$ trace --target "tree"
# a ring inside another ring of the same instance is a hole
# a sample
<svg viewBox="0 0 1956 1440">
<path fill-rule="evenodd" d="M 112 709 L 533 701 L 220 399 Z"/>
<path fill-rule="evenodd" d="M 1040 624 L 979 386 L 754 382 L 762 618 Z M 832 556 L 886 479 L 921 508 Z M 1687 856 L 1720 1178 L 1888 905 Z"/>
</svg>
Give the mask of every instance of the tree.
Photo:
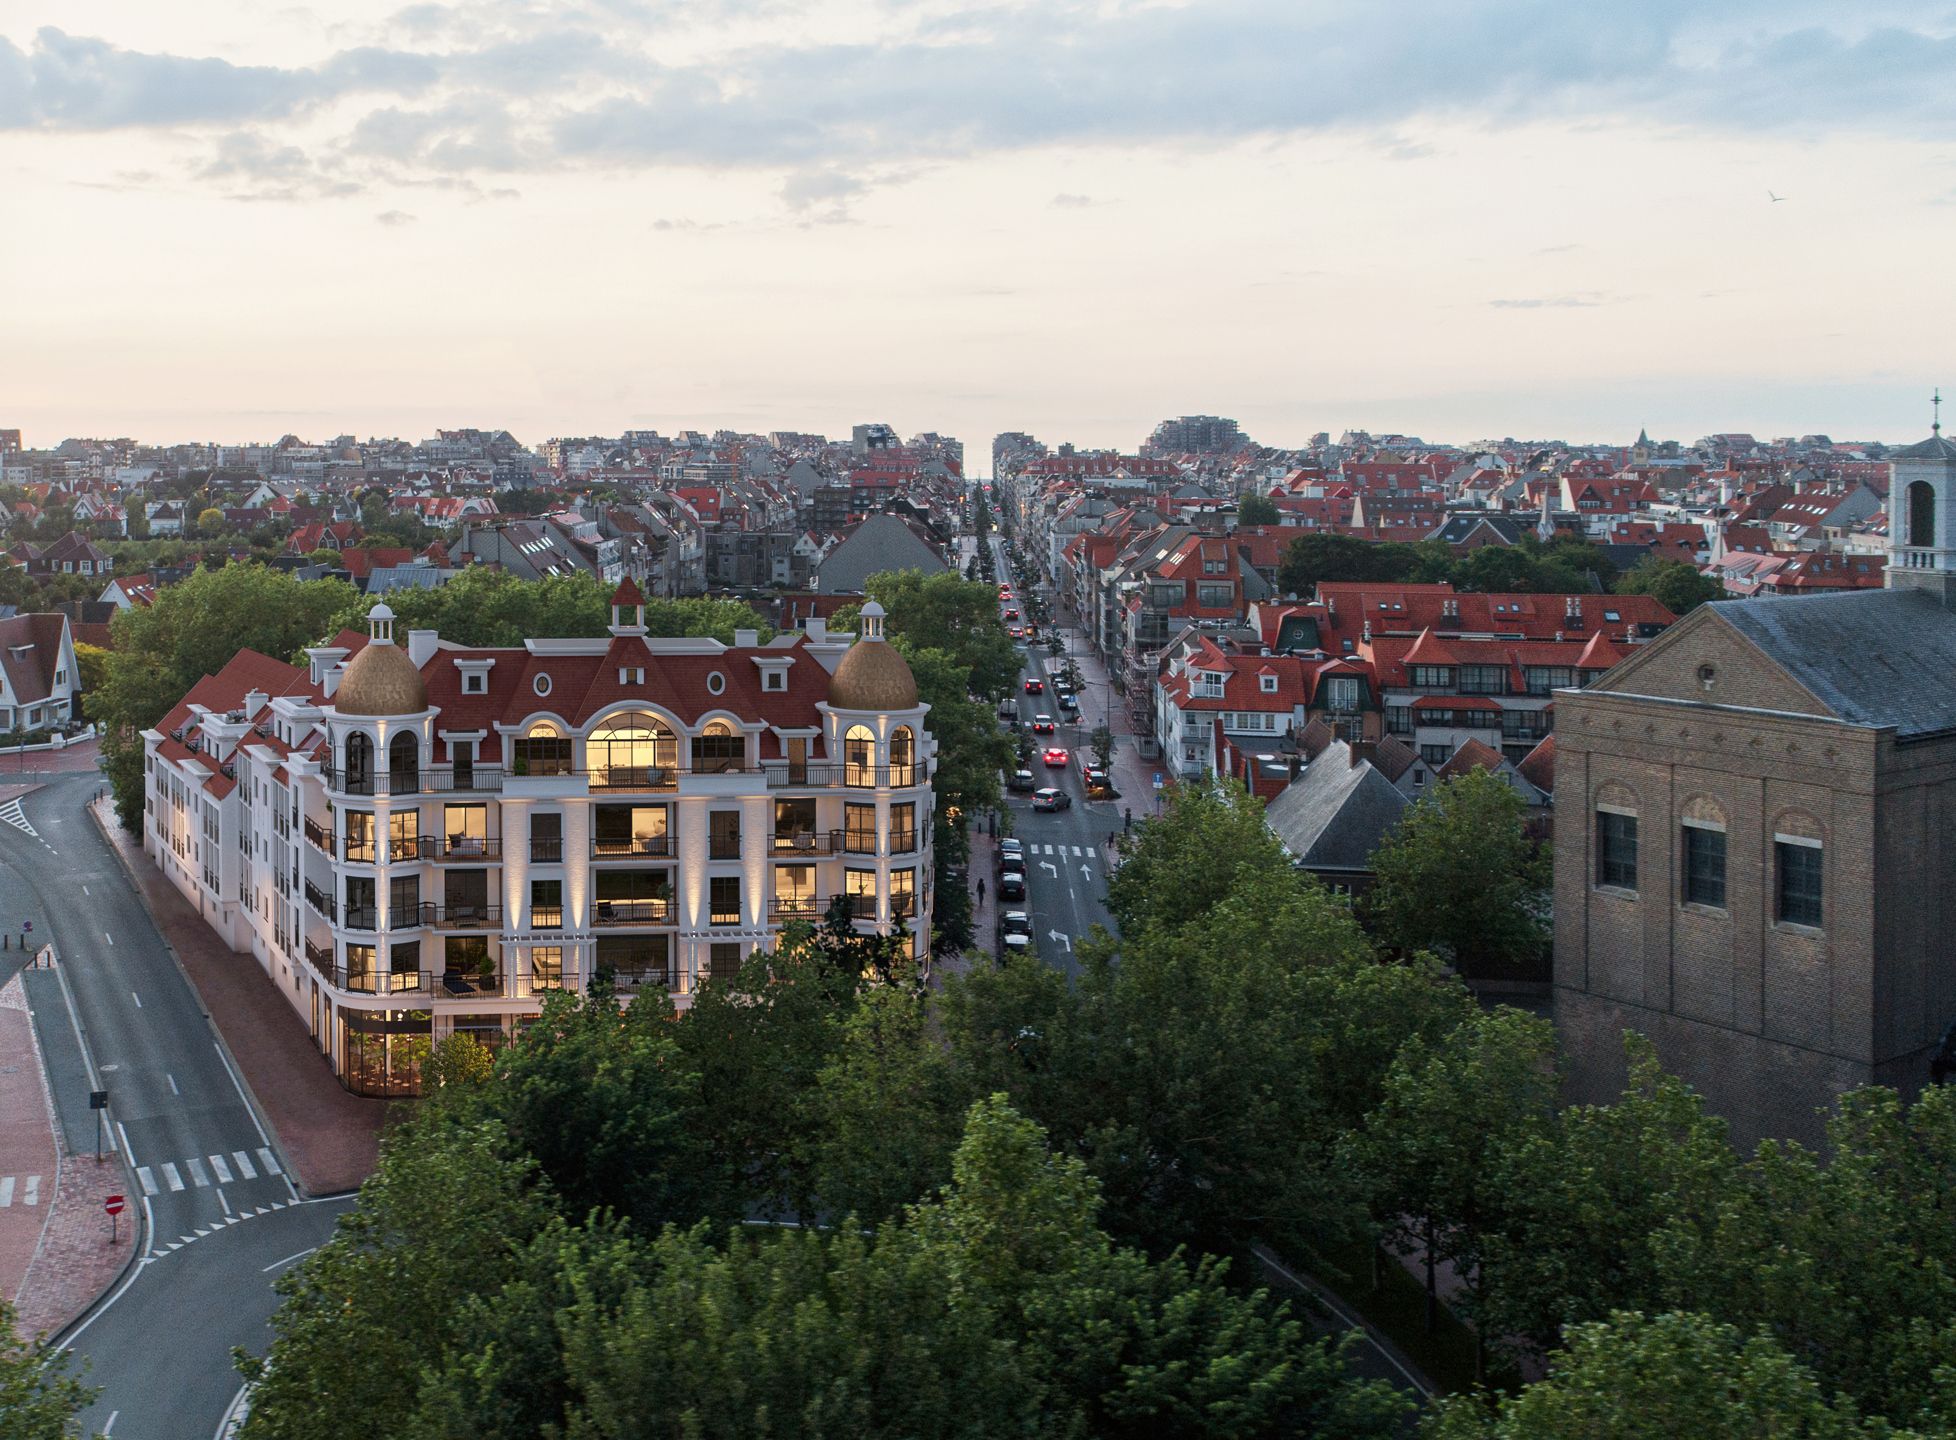
<svg viewBox="0 0 1956 1440">
<path fill-rule="evenodd" d="M 1280 523 L 1279 511 L 1274 502 L 1266 496 L 1253 494 L 1243 497 L 1239 504 L 1237 522 L 1240 527 L 1273 526 Z"/>
<path fill-rule="evenodd" d="M 1103 771 L 1108 769 L 1112 762 L 1113 738 L 1111 730 L 1103 724 L 1095 727 L 1091 733 L 1089 744 L 1096 763 Z"/>
<path fill-rule="evenodd" d="M 1417 547 L 1335 534 L 1311 534 L 1295 538 L 1286 549 L 1278 571 L 1279 587 L 1286 592 L 1305 596 L 1315 591 L 1317 584 L 1328 581 L 1417 581 L 1445 579 L 1445 573 L 1432 573 L 1443 558 L 1450 569 L 1451 553 L 1443 543 L 1434 551 L 1425 544 Z"/>
<path fill-rule="evenodd" d="M 1124 936 L 1136 937 L 1154 928 L 1172 929 L 1205 916 L 1228 895 L 1242 877 L 1260 871 L 1290 872 L 1290 859 L 1265 823 L 1262 805 L 1237 782 L 1220 781 L 1184 784 L 1169 793 L 1165 815 L 1145 823 L 1124 841 L 1124 858 L 1108 887 L 1108 905 Z"/>
<path fill-rule="evenodd" d="M 103 768 L 110 778 L 119 819 L 131 831 L 140 824 L 143 796 L 141 730 L 156 725 L 202 676 L 216 673 L 243 648 L 284 659 L 321 639 L 328 617 L 353 605 L 355 592 L 341 580 L 299 582 L 284 573 L 257 565 L 236 565 L 217 570 L 198 570 L 181 582 L 160 590 L 153 605 L 120 610 L 111 622 L 113 643 L 101 686 L 84 700 L 86 715 L 103 726 Z"/>
<path fill-rule="evenodd" d="M 1765 1436 L 1825 1440 L 1857 1440 L 1903 1433 L 1861 1419 L 1847 1402 L 1828 1400 L 1813 1374 L 1767 1333 L 1751 1336 L 1701 1314 L 1673 1312 L 1650 1317 L 1628 1310 L 1572 1329 L 1567 1349 L 1553 1357 L 1549 1376 L 1490 1406 L 1482 1396 L 1461 1396 L 1448 1401 L 1426 1430 L 1433 1440 L 1671 1440 L 1683 1436 Z"/>
<path fill-rule="evenodd" d="M 68 1373 L 70 1355 L 39 1338 L 22 1340 L 16 1332 L 16 1311 L 4 1297 L 0 1297 L 0 1435 L 9 1440 L 65 1440 L 76 1433 L 74 1418 L 91 1404 L 98 1392 Z"/>
<path fill-rule="evenodd" d="M 313 564 L 337 569 L 343 566 L 343 557 L 341 552 L 331 547 L 322 546 L 310 552 L 306 558 Z"/>
<path fill-rule="evenodd" d="M 1617 580 L 1616 589 L 1619 594 L 1647 594 L 1678 616 L 1682 616 L 1700 604 L 1726 599 L 1722 584 L 1702 574 L 1693 566 L 1683 561 L 1651 555 Z"/>
<path fill-rule="evenodd" d="M 996 590 L 987 584 L 967 582 L 949 570 L 926 577 L 920 571 L 908 570 L 872 574 L 865 582 L 865 595 L 882 605 L 886 613 L 884 633 L 908 654 L 934 649 L 952 656 L 965 671 L 968 692 L 995 703 L 1010 692 L 1019 674 L 1019 657 L 1001 618 Z M 838 632 L 856 628 L 858 611 L 845 606 L 831 619 Z"/>
<path fill-rule="evenodd" d="M 84 694 L 92 693 L 105 683 L 110 652 L 106 648 L 78 641 L 73 644 L 77 667 L 79 683 Z"/>
<path fill-rule="evenodd" d="M 1437 786 L 1408 809 L 1372 858 L 1377 883 L 1365 899 L 1368 916 L 1383 942 L 1403 952 L 1430 949 L 1473 978 L 1508 974 L 1535 963 L 1546 941 L 1546 891 L 1551 876 L 1548 855 L 1523 831 L 1524 802 L 1499 774 L 1474 769 Z"/>
<path fill-rule="evenodd" d="M 212 507 L 201 510 L 196 521 L 199 531 L 206 536 L 215 537 L 224 530 L 226 522 L 222 509 Z"/>
</svg>

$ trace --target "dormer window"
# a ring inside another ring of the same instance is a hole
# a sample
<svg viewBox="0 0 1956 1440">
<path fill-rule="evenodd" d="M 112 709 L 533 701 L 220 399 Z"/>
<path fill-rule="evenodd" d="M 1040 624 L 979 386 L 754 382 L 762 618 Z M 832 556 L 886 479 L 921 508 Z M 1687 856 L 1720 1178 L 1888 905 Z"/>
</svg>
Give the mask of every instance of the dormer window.
<svg viewBox="0 0 1956 1440">
<path fill-rule="evenodd" d="M 487 677 L 484 672 L 477 670 L 463 672 L 461 690 L 464 695 L 481 695 L 487 693 Z"/>
<path fill-rule="evenodd" d="M 773 669 L 762 672 L 762 688 L 764 692 L 784 692 L 787 688 L 787 676 L 785 670 Z"/>
<path fill-rule="evenodd" d="M 643 686 L 645 678 L 645 671 L 643 666 L 620 666 L 618 673 L 618 683 L 622 686 Z"/>
<path fill-rule="evenodd" d="M 1262 693 L 1275 694 L 1278 689 L 1278 677 L 1272 674 L 1265 674 L 1260 677 Z"/>
</svg>

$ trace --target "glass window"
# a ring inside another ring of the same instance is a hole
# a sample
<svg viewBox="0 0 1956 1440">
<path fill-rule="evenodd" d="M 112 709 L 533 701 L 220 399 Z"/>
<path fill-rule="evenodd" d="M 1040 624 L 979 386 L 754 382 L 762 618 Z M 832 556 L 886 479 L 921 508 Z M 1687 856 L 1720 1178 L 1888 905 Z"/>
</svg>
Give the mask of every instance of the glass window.
<svg viewBox="0 0 1956 1440">
<path fill-rule="evenodd" d="M 1777 875 L 1777 918 L 1784 923 L 1820 928 L 1824 919 L 1823 896 L 1824 851 L 1820 845 L 1779 839 L 1774 843 Z"/>
<path fill-rule="evenodd" d="M 710 923 L 716 925 L 736 925 L 741 923 L 741 893 L 740 878 L 731 876 L 709 878 Z"/>
<path fill-rule="evenodd" d="M 345 947 L 347 964 L 347 989 L 363 993 L 377 993 L 376 948 L 372 945 L 360 945 L 350 944 Z"/>
<path fill-rule="evenodd" d="M 725 720 L 715 720 L 708 723 L 692 743 L 693 767 L 696 772 L 715 773 L 739 770 L 745 763 L 745 735 Z"/>
<path fill-rule="evenodd" d="M 601 805 L 596 808 L 594 850 L 598 857 L 667 854 L 669 820 L 668 807 L 661 805 Z"/>
<path fill-rule="evenodd" d="M 562 901 L 562 880 L 532 880 L 531 885 L 531 925 L 537 928 L 559 928 L 563 924 Z"/>
<path fill-rule="evenodd" d="M 915 893 L 915 871 L 911 869 L 892 870 L 890 876 L 892 917 L 899 919 L 911 917 L 916 914 Z"/>
<path fill-rule="evenodd" d="M 391 928 L 405 928 L 420 924 L 420 878 L 418 873 L 398 874 L 390 876 L 388 889 L 389 901 L 389 924 Z"/>
<path fill-rule="evenodd" d="M 777 800 L 774 807 L 774 826 L 775 848 L 781 850 L 792 849 L 813 850 L 816 844 L 817 806 L 813 799 Z"/>
<path fill-rule="evenodd" d="M 372 812 L 351 810 L 345 812 L 345 850 L 343 858 L 350 862 L 371 863 L 374 859 L 375 818 Z"/>
<path fill-rule="evenodd" d="M 563 979 L 563 950 L 561 946 L 542 947 L 533 947 L 530 952 L 531 962 L 532 988 L 536 990 L 562 989 Z"/>
<path fill-rule="evenodd" d="M 595 873 L 595 924 L 670 924 L 671 870 L 659 869 L 604 870 Z"/>
<path fill-rule="evenodd" d="M 396 993 L 422 989 L 421 964 L 421 943 L 417 940 L 392 943 L 389 953 L 389 990 Z"/>
<path fill-rule="evenodd" d="M 487 807 L 481 804 L 444 805 L 443 822 L 446 852 L 450 854 L 469 855 L 485 854 L 488 848 Z"/>
<path fill-rule="evenodd" d="M 1722 908 L 1726 905 L 1726 837 L 1724 831 L 1694 824 L 1683 826 L 1684 873 L 1683 898 L 1686 903 Z"/>
<path fill-rule="evenodd" d="M 737 810 L 716 810 L 709 813 L 709 857 L 716 859 L 739 859 L 741 851 L 741 813 Z"/>
<path fill-rule="evenodd" d="M 398 810 L 389 813 L 389 859 L 396 862 L 409 861 L 419 858 L 418 809 Z"/>
<path fill-rule="evenodd" d="M 877 827 L 876 806 L 872 804 L 852 804 L 844 806 L 845 830 L 845 848 L 850 853 L 875 854 L 877 850 Z"/>
<path fill-rule="evenodd" d="M 872 788 L 876 785 L 875 768 L 875 740 L 872 730 L 857 724 L 848 730 L 844 738 L 844 783 L 849 787 Z"/>
<path fill-rule="evenodd" d="M 709 979 L 713 981 L 730 981 L 736 977 L 741 963 L 741 944 L 716 941 L 709 946 Z"/>
<path fill-rule="evenodd" d="M 1638 839 L 1636 816 L 1612 811 L 1598 810 L 1597 815 L 1597 866 L 1596 883 L 1634 891 L 1637 887 Z"/>
<path fill-rule="evenodd" d="M 816 891 L 816 866 L 811 863 L 779 864 L 775 869 L 775 911 L 778 916 L 816 918 L 819 913 Z"/>
<path fill-rule="evenodd" d="M 912 730 L 906 726 L 899 726 L 892 731 L 890 739 L 890 784 L 895 787 L 915 785 L 915 739 Z"/>
<path fill-rule="evenodd" d="M 916 806 L 914 802 L 905 802 L 890 805 L 890 848 L 893 853 L 904 853 L 916 849 Z"/>
<path fill-rule="evenodd" d="M 561 863 L 563 858 L 562 843 L 562 815 L 557 812 L 539 812 L 532 814 L 530 822 L 530 859 L 538 863 Z"/>
<path fill-rule="evenodd" d="M 594 971 L 608 979 L 620 993 L 630 993 L 649 985 L 666 986 L 669 978 L 670 936 L 663 934 L 644 935 L 600 935 L 595 942 Z"/>
<path fill-rule="evenodd" d="M 586 750 L 593 785 L 599 788 L 644 788 L 667 783 L 678 766 L 678 744 L 673 732 L 654 716 L 640 714 L 623 714 L 606 721 L 588 740 Z"/>
<path fill-rule="evenodd" d="M 376 883 L 371 877 L 348 877 L 346 881 L 344 923 L 347 928 L 373 930 L 376 924 Z"/>
<path fill-rule="evenodd" d="M 850 869 L 845 872 L 845 894 L 848 900 L 848 907 L 853 918 L 862 919 L 876 919 L 877 901 L 877 876 L 874 870 Z"/>
</svg>

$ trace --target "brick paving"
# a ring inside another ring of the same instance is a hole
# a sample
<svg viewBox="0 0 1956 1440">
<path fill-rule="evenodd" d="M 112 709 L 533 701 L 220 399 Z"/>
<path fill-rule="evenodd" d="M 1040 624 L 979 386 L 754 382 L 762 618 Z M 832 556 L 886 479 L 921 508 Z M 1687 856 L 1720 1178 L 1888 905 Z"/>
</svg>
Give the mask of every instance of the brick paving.
<svg viewBox="0 0 1956 1440">
<path fill-rule="evenodd" d="M 380 1132 L 390 1107 L 389 1101 L 352 1095 L 340 1085 L 300 1019 L 252 955 L 235 952 L 225 945 L 118 824 L 105 800 L 89 807 L 100 829 L 123 862 L 162 935 L 211 1016 L 288 1165 L 288 1172 L 309 1196 L 336 1194 L 356 1188 L 375 1167 Z"/>
<path fill-rule="evenodd" d="M 24 753 L 0 748 L 0 784 L 21 776 L 68 774 L 97 770 L 99 762 L 99 741 L 93 738 L 59 749 L 29 751 Z"/>
<path fill-rule="evenodd" d="M 112 1283 L 135 1257 L 135 1207 L 126 1208 L 114 1230 L 102 1203 L 109 1194 L 135 1194 L 121 1157 L 68 1152 L 56 1126 L 22 984 L 17 976 L 0 989 L 0 1165 L 13 1183 L 0 1210 L 0 1290 L 17 1304 L 19 1332 L 24 1336 L 58 1331 L 80 1315 Z M 32 1175 L 38 1183 L 30 1206 L 25 1181 Z"/>
</svg>

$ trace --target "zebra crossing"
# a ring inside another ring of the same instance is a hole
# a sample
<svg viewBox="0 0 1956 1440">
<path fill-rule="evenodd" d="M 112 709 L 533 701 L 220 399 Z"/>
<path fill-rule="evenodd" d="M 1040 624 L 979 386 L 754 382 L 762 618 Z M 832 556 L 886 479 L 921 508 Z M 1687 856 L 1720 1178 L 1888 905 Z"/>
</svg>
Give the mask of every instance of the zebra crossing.
<svg viewBox="0 0 1956 1440">
<path fill-rule="evenodd" d="M 12 1176 L 0 1176 L 0 1208 L 10 1208 L 17 1204 L 26 1207 L 38 1206 L 42 1179 L 41 1175 Z"/>
<path fill-rule="evenodd" d="M 1069 856 L 1088 859 L 1097 858 L 1096 852 L 1093 848 L 1076 845 L 1052 844 L 1030 844 L 1023 845 L 1023 852 L 1028 856 L 1051 856 L 1055 858 L 1065 858 Z"/>
<path fill-rule="evenodd" d="M 291 1200 L 285 1200 L 228 1213 L 221 1217 L 208 1220 L 202 1225 L 193 1227 L 191 1232 L 180 1234 L 176 1241 L 158 1241 L 144 1259 L 145 1264 L 159 1260 L 216 1232 L 264 1215 L 280 1211 L 302 1202 Z"/>
<path fill-rule="evenodd" d="M 283 1174 L 276 1158 L 268 1147 L 258 1147 L 253 1153 L 243 1150 L 200 1156 L 185 1157 L 181 1160 L 137 1167 L 136 1176 L 145 1196 L 179 1192 L 193 1188 L 205 1188 L 258 1178 L 261 1173 L 268 1178 Z"/>
<path fill-rule="evenodd" d="M 40 839 L 38 833 L 26 817 L 19 797 L 0 805 L 0 821 L 15 828 L 32 838 Z"/>
</svg>

